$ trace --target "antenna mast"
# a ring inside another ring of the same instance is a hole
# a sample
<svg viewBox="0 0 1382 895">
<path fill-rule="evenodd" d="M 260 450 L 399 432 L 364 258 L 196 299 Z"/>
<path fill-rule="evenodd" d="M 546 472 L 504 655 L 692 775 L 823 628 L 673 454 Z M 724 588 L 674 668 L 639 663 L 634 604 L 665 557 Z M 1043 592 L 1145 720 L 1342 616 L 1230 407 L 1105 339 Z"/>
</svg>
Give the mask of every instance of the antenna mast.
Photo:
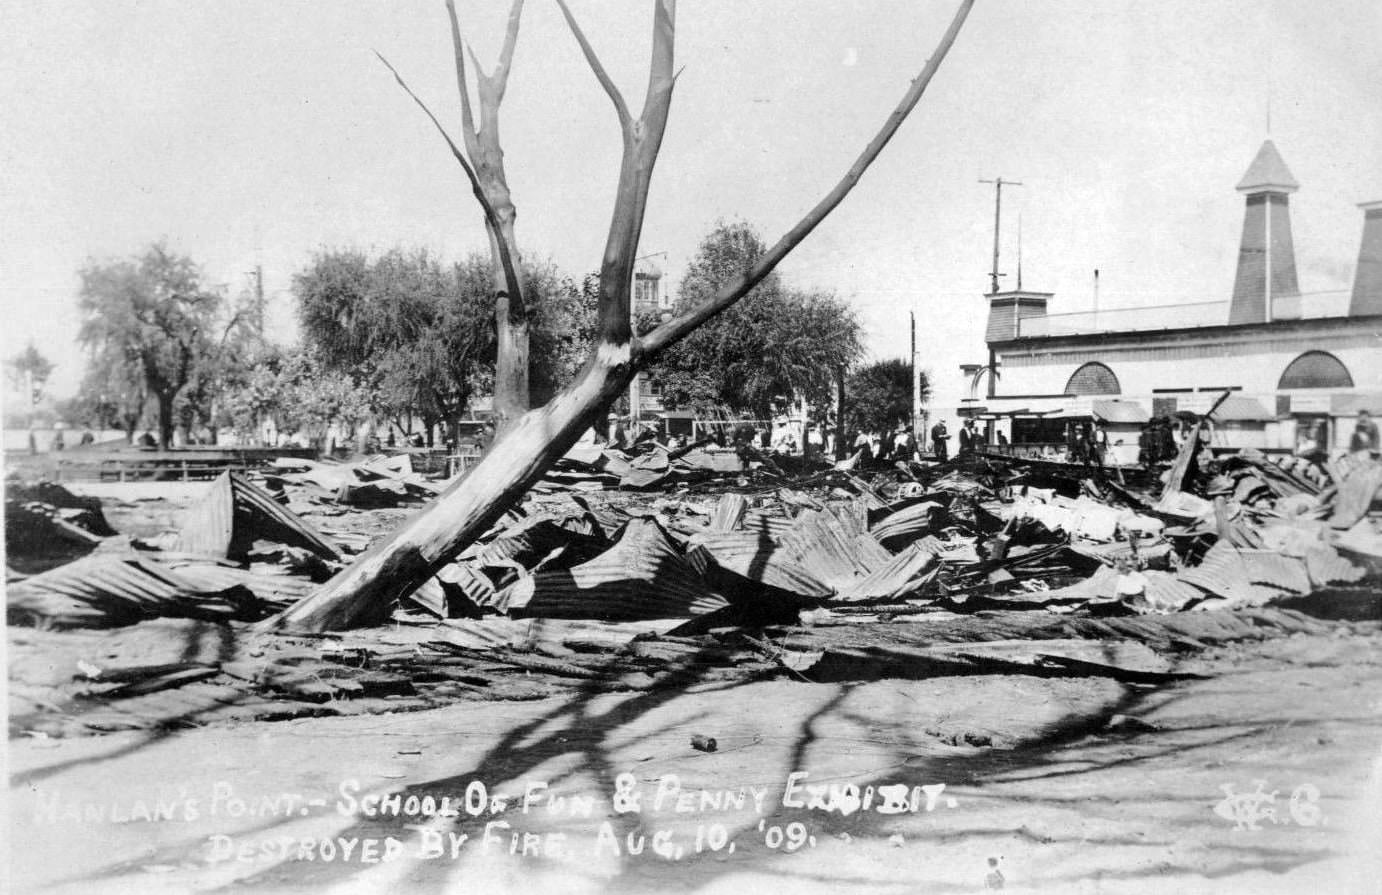
<svg viewBox="0 0 1382 895">
<path fill-rule="evenodd" d="M 1001 219 L 1001 194 L 1003 185 L 1016 186 L 1022 186 L 1022 182 L 1002 180 L 1001 176 L 993 180 L 979 179 L 979 183 L 993 183 L 995 187 L 995 214 L 993 260 L 993 266 L 990 274 L 991 280 L 991 295 L 999 292 L 998 281 L 1002 275 L 999 270 Z"/>
</svg>

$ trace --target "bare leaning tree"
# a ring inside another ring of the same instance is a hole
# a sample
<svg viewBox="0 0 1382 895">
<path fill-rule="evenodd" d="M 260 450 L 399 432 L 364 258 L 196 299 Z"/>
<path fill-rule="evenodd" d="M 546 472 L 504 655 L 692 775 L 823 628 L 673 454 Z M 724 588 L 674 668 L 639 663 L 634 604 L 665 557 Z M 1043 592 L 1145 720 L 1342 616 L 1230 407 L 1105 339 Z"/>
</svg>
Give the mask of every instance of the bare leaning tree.
<svg viewBox="0 0 1382 895">
<path fill-rule="evenodd" d="M 459 147 L 434 115 L 386 59 L 379 57 L 402 87 L 430 119 L 465 172 L 482 211 L 489 242 L 494 293 L 497 352 L 493 410 L 498 431 L 502 436 L 529 408 L 529 292 L 523 278 L 515 227 L 516 211 L 507 182 L 499 133 L 499 111 L 505 94 L 525 0 L 513 0 L 499 58 L 492 72 L 486 73 L 462 37 L 454 0 L 446 0 L 462 119 L 462 141 Z M 465 56 L 470 55 L 480 113 L 477 125 L 470 93 Z"/>
<path fill-rule="evenodd" d="M 712 299 L 667 321 L 639 339 L 632 332 L 630 314 L 633 268 L 651 181 L 668 116 L 675 81 L 674 58 L 676 0 L 654 0 L 651 64 L 643 108 L 635 119 L 563 0 L 557 1 L 592 71 L 615 107 L 624 143 L 615 203 L 599 278 L 599 337 L 586 364 L 576 380 L 544 406 L 523 414 L 471 471 L 436 500 L 312 594 L 264 624 L 269 627 L 326 632 L 385 620 L 395 600 L 412 592 L 494 524 L 577 441 L 581 433 L 624 392 L 633 377 L 665 349 L 741 299 L 770 272 L 844 199 L 915 107 L 954 42 L 974 2 L 963 0 L 932 56 L 843 178 L 742 276 L 724 286 Z M 469 164 L 452 142 L 452 151 L 465 167 L 491 227 L 496 217 Z"/>
</svg>

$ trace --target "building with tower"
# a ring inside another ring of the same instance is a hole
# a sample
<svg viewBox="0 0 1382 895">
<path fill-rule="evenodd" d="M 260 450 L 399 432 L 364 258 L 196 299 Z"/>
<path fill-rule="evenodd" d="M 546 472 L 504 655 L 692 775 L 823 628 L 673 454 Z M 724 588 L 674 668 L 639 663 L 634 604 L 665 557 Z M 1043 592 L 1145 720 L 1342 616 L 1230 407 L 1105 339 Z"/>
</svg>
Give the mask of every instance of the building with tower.
<svg viewBox="0 0 1382 895">
<path fill-rule="evenodd" d="M 1304 433 L 1325 434 L 1329 449 L 1347 445 L 1360 409 L 1382 414 L 1382 202 L 1365 202 L 1361 242 L 1352 291 L 1303 293 L 1298 283 L 1288 197 L 1300 188 L 1273 142 L 1265 140 L 1237 187 L 1246 202 L 1233 291 L 1227 301 L 1057 314 L 1055 295 L 1019 289 L 988 294 L 987 363 L 963 365 L 964 394 L 957 414 L 979 420 L 992 443 L 1004 441 L 1017 453 L 1048 453 L 1063 443 L 1065 426 L 1074 419 L 1104 421 L 1118 462 L 1136 462 L 1137 433 L 1150 417 L 1205 411 L 1225 390 L 1233 393 L 1215 414 L 1214 445 L 1292 451 Z"/>
</svg>

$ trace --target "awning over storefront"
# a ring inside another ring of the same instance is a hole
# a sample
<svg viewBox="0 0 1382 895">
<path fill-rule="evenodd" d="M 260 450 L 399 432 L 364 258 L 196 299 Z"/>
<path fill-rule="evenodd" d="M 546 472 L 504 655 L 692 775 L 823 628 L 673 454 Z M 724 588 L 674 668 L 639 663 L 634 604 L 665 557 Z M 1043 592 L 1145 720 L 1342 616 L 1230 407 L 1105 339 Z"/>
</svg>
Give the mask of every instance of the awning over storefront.
<svg viewBox="0 0 1382 895">
<path fill-rule="evenodd" d="M 1256 398 L 1234 395 L 1225 399 L 1214 413 L 1214 419 L 1223 422 L 1265 422 L 1275 420 L 1277 415 L 1270 411 Z"/>
<path fill-rule="evenodd" d="M 1331 395 L 1330 410 L 1332 415 L 1341 416 L 1355 416 L 1359 410 L 1365 410 L 1374 415 L 1382 415 L 1382 392 L 1338 394 Z"/>
<path fill-rule="evenodd" d="M 1150 418 L 1148 411 L 1138 402 L 1121 400 L 1105 399 L 1097 399 L 1092 402 L 1092 415 L 1097 418 L 1109 423 L 1130 424 L 1142 424 L 1148 422 Z"/>
</svg>

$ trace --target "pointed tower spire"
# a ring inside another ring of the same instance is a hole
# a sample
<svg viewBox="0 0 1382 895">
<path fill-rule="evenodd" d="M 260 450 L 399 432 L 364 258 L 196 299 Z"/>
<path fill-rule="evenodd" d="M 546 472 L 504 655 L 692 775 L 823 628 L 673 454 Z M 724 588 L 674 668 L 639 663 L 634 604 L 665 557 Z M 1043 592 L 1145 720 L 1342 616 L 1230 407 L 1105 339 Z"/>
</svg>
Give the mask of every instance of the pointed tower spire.
<svg viewBox="0 0 1382 895">
<path fill-rule="evenodd" d="M 1272 141 L 1266 139 L 1236 189 L 1246 197 L 1245 216 L 1229 320 L 1230 324 L 1266 322 L 1278 318 L 1299 315 L 1299 293 L 1289 212 L 1288 198 L 1299 186 Z"/>
<path fill-rule="evenodd" d="M 1382 201 L 1374 201 L 1360 204 L 1364 214 L 1364 226 L 1349 311 L 1349 316 L 1382 315 Z"/>
</svg>

